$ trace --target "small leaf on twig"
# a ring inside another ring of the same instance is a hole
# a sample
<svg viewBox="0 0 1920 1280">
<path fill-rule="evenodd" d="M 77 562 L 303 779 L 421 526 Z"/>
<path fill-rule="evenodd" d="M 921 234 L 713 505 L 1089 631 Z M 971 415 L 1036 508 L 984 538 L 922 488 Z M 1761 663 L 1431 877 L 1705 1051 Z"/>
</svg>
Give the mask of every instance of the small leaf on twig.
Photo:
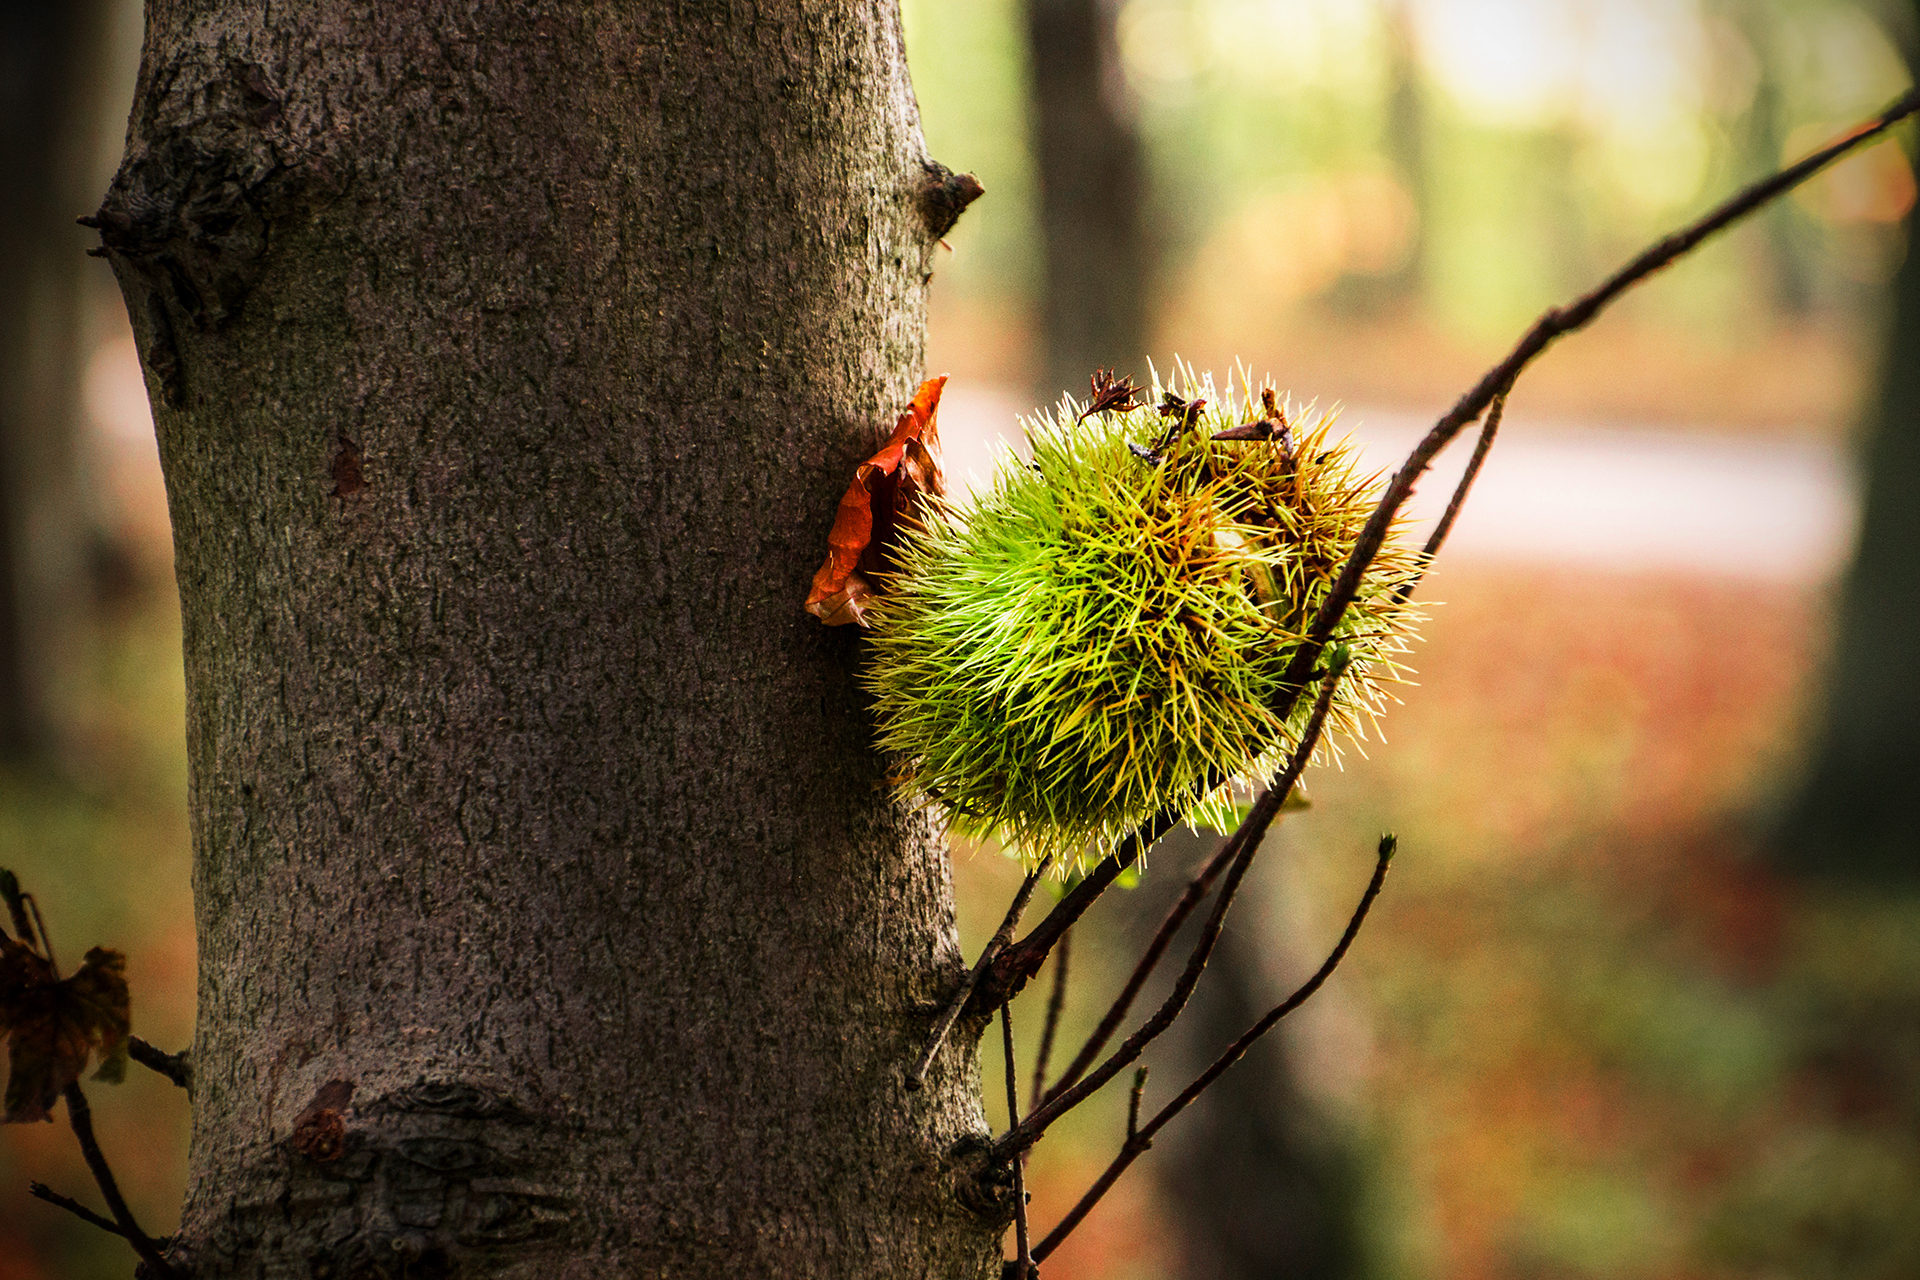
<svg viewBox="0 0 1920 1280">
<path fill-rule="evenodd" d="M 10 1067 L 2 1123 L 17 1123 L 48 1119 L 52 1105 L 66 1087 L 78 1080 L 90 1056 L 97 1054 L 101 1063 L 95 1079 L 116 1083 L 124 1077 L 130 1017 L 124 957 L 118 950 L 90 949 L 80 970 L 65 980 L 56 980 L 52 964 L 25 944 L 0 937 L 0 1031 L 7 1032 Z"/>
<path fill-rule="evenodd" d="M 922 493 L 938 497 L 944 492 L 935 415 L 946 376 L 925 380 L 883 447 L 860 466 L 842 499 L 829 538 L 829 555 L 815 576 L 805 608 L 828 625 L 867 625 L 865 602 L 878 592 L 878 575 L 888 568 L 900 523 L 914 519 Z"/>
</svg>

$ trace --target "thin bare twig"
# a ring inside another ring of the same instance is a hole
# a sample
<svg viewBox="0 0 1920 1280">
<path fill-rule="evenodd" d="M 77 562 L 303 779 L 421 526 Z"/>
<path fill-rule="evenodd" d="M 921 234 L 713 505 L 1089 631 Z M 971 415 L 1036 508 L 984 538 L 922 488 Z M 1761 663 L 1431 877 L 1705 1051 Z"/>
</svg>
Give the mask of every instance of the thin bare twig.
<svg viewBox="0 0 1920 1280">
<path fill-rule="evenodd" d="M 140 1228 L 118 1187 L 117 1182 L 100 1148 L 91 1123 L 90 1106 L 78 1083 L 70 1083 L 61 1091 L 66 1103 L 70 1124 L 79 1142 L 83 1156 L 120 1231 L 159 1280 L 175 1280 L 177 1273 L 161 1254 L 157 1242 Z"/>
<path fill-rule="evenodd" d="M 1145 1063 L 1136 1068 L 1129 1096 L 1128 1114 L 1126 1136 L 1128 1141 L 1132 1141 L 1138 1133 L 1138 1120 L 1145 1087 L 1149 1076 L 1149 1068 Z"/>
<path fill-rule="evenodd" d="M 1401 603 L 1409 599 L 1431 566 L 1450 533 L 1454 524 L 1494 442 L 1503 415 L 1505 392 L 1495 396 L 1487 410 L 1469 462 L 1458 482 L 1442 517 L 1433 530 L 1421 552 L 1421 568 L 1417 574 L 1395 590 L 1394 598 Z"/>
<path fill-rule="evenodd" d="M 998 929 L 983 949 L 978 959 L 943 1011 L 922 1054 L 905 1077 L 904 1084 L 909 1091 L 916 1091 L 922 1087 L 926 1073 L 954 1024 L 967 1006 L 987 967 L 1007 946 L 1039 881 L 1051 864 L 1053 858 L 1050 853 L 1040 861 L 1025 878 Z"/>
<path fill-rule="evenodd" d="M 1913 90 L 1851 133 L 1780 172 L 1747 187 L 1693 223 L 1656 243 L 1572 304 L 1545 312 L 1501 362 L 1491 369 L 1427 433 L 1392 477 L 1283 675 L 1283 687 L 1291 690 L 1281 714 L 1290 715 L 1320 664 L 1324 652 L 1411 491 L 1434 457 L 1467 425 L 1489 413 L 1479 447 L 1427 551 L 1438 551 L 1498 429 L 1498 407 L 1522 371 L 1553 342 L 1586 326 L 1622 292 L 1664 268 L 1708 238 L 1920 110 L 1920 90 Z M 1178 1015 L 1205 960 L 1241 877 L 1318 739 L 1322 724 L 1310 722 L 1283 776 L 1263 792 L 1229 844 L 1233 851 L 1226 882 L 1183 976 L 1159 1011 L 1093 1073 L 1047 1100 L 994 1144 L 997 1155 L 1018 1154 L 1036 1142 L 1050 1123 L 1111 1079 Z M 1034 974 L 1060 932 L 1090 905 L 1138 854 L 1142 838 L 1148 847 L 1177 817 L 1154 832 L 1150 823 L 1082 884 L 1079 899 L 1069 895 L 1029 938 L 1007 948 L 987 982 L 997 1000 L 1007 998 Z M 1132 1133 L 1115 1163 L 1034 1256 L 1043 1259 L 1142 1150 L 1154 1131 L 1231 1062 L 1221 1061 L 1143 1130 Z M 1374 881 L 1336 951 L 1318 975 L 1231 1050 L 1232 1057 L 1311 994 L 1343 956 L 1382 883 L 1392 846 L 1384 840 Z M 1314 711 L 1321 723 L 1338 673 L 1327 675 Z"/>
<path fill-rule="evenodd" d="M 47 963 L 55 978 L 59 976 L 59 969 L 48 932 L 45 926 L 35 897 L 31 894 L 21 894 L 22 898 L 31 912 L 32 919 L 38 935 L 40 953 Z"/>
<path fill-rule="evenodd" d="M 1284 710 L 1291 712 L 1414 485 L 1440 451 L 1510 389 L 1521 372 L 1555 340 L 1583 328 L 1624 291 L 1667 266 L 1710 237 L 1920 110 L 1920 90 L 1913 90 L 1850 133 L 1786 169 L 1742 190 L 1695 222 L 1661 240 L 1572 304 L 1545 312 L 1502 361 L 1487 372 L 1427 433 L 1393 476 L 1284 674 L 1282 686 L 1294 691 Z M 1038 970 L 1057 939 L 1140 855 L 1178 822 L 1181 815 L 1162 813 L 1095 869 L 1028 937 L 1006 948 L 980 986 L 983 1011 L 1016 994 Z"/>
<path fill-rule="evenodd" d="M 1062 935 L 1053 953 L 1054 970 L 1052 986 L 1042 1036 L 1035 1060 L 1030 1107 L 1038 1107 L 1045 1098 L 1047 1074 L 1051 1053 L 1064 1009 L 1069 971 L 1071 932 Z"/>
<path fill-rule="evenodd" d="M 30 1182 L 28 1188 L 29 1194 L 55 1206 L 65 1210 L 93 1226 L 109 1233 L 125 1238 L 126 1233 L 120 1225 L 88 1208 L 76 1200 L 53 1190 L 44 1183 Z"/>
<path fill-rule="evenodd" d="M 1031 1280 L 1033 1268 L 1023 1170 L 1023 1154 L 1015 1154 L 1011 1161 L 1015 1202 L 1016 1252 L 1014 1275 L 1020 1280 Z M 1000 1008 L 1003 1031 L 1005 1085 L 1010 1127 L 1018 1120 L 1018 1089 L 1010 1002 Z"/>
<path fill-rule="evenodd" d="M 1179 929 L 1202 901 L 1238 851 L 1239 844 L 1229 839 L 1188 884 L 1164 918 L 1122 989 L 1087 1040 L 1042 1101 L 1048 1100 L 1073 1084 L 1092 1064 L 1124 1020 L 1138 994 L 1170 946 Z"/>
<path fill-rule="evenodd" d="M 1738 192 L 1698 220 L 1659 241 L 1567 307 L 1549 309 L 1527 331 L 1505 359 L 1488 371 L 1428 432 L 1391 479 L 1333 587 L 1316 614 L 1282 680 L 1297 702 L 1321 656 L 1417 480 L 1444 446 L 1513 386 L 1520 373 L 1555 340 L 1584 328 L 1619 295 L 1670 264 L 1719 231 L 1814 175 L 1820 170 L 1920 110 L 1920 88 L 1906 93 L 1879 115 L 1793 165 Z"/>
<path fill-rule="evenodd" d="M 190 1091 L 192 1087 L 192 1069 L 190 1056 L 187 1052 L 168 1054 L 138 1036 L 131 1036 L 128 1040 L 128 1055 L 135 1061 L 164 1076 L 178 1087 Z"/>
<path fill-rule="evenodd" d="M 1336 946 L 1313 976 L 1230 1045 L 1199 1077 L 1142 1127 L 1137 1124 L 1139 1089 L 1144 1084 L 1144 1067 L 1136 1078 L 1135 1092 L 1130 1107 L 1127 1137 L 1115 1159 L 1069 1212 L 1032 1252 L 1035 1262 L 1043 1261 L 1079 1224 L 1138 1156 L 1151 1147 L 1154 1135 L 1184 1109 L 1248 1051 L 1254 1043 L 1315 994 L 1346 955 L 1379 894 L 1396 847 L 1394 836 L 1386 835 L 1379 844 L 1375 870 L 1367 888 Z"/>
<path fill-rule="evenodd" d="M 1005 947 L 994 959 L 974 993 L 971 1007 L 976 1014 L 985 1014 L 1020 992 L 1039 971 L 1054 946 L 1066 932 L 1119 877 L 1183 819 L 1179 810 L 1164 810 L 1129 836 L 1114 853 L 1104 858 L 1058 901 L 1047 915 L 1026 937 Z"/>
<path fill-rule="evenodd" d="M 1342 669 L 1328 670 L 1299 743 L 1282 772 L 1257 799 L 1248 817 L 1229 840 L 1237 850 L 1184 971 L 1161 1006 L 1102 1064 L 1072 1086 L 1045 1102 L 994 1143 L 994 1154 L 1002 1159 L 1031 1147 L 1059 1117 L 1090 1096 L 1139 1057 L 1146 1047 L 1167 1029 L 1182 1012 L 1216 944 L 1229 908 L 1269 826 L 1303 771 L 1324 725 Z"/>
</svg>

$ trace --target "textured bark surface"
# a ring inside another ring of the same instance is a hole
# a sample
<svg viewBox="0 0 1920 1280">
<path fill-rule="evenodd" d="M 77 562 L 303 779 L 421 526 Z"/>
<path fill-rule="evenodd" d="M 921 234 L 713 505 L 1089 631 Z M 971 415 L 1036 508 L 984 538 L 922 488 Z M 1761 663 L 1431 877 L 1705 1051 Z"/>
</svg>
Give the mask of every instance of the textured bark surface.
<svg viewBox="0 0 1920 1280">
<path fill-rule="evenodd" d="M 201 975 L 191 1187 L 176 1255 L 194 1276 L 977 1276 L 997 1269 L 995 1206 L 961 1204 L 970 1137 L 986 1133 L 971 1043 L 950 1047 L 919 1094 L 899 1084 L 959 966 L 944 851 L 921 819 L 890 802 L 851 675 L 858 638 L 821 628 L 798 609 L 849 468 L 872 449 L 920 375 L 924 286 L 933 248 L 922 145 L 892 7 L 812 3 L 153 2 L 126 162 L 101 213 L 141 342 L 172 505 L 185 628 Z"/>
</svg>

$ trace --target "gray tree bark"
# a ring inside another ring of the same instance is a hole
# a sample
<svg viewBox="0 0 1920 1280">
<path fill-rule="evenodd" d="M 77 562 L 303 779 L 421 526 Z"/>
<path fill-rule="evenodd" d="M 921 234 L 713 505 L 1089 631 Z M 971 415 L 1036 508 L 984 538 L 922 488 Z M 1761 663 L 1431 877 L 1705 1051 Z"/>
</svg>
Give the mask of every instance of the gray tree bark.
<svg viewBox="0 0 1920 1280">
<path fill-rule="evenodd" d="M 191 1184 L 174 1256 L 195 1277 L 983 1276 L 995 1270 L 1006 1204 L 967 1196 L 985 1127 L 971 1037 L 947 1048 L 921 1093 L 900 1083 L 959 967 L 945 852 L 923 819 L 889 798 L 851 673 L 859 645 L 800 612 L 840 490 L 912 392 L 922 358 L 924 286 L 947 214 L 921 142 L 893 7 L 820 0 L 610 2 L 153 0 L 126 160 L 101 212 L 102 232 L 138 330 L 169 488 L 184 622 L 200 970 Z"/>
</svg>

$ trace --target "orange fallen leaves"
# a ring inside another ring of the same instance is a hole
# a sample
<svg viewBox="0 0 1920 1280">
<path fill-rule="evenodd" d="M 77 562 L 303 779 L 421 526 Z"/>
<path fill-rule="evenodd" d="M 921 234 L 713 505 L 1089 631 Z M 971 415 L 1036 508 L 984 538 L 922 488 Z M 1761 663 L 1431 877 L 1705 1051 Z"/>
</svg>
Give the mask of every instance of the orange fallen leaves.
<svg viewBox="0 0 1920 1280">
<path fill-rule="evenodd" d="M 888 568 L 900 523 L 913 520 L 922 493 L 938 497 L 944 493 L 935 415 L 946 375 L 924 381 L 883 447 L 859 467 L 841 502 L 828 540 L 830 553 L 815 576 L 805 607 L 827 625 L 867 625 L 867 601 L 878 593 L 877 576 Z"/>
</svg>

